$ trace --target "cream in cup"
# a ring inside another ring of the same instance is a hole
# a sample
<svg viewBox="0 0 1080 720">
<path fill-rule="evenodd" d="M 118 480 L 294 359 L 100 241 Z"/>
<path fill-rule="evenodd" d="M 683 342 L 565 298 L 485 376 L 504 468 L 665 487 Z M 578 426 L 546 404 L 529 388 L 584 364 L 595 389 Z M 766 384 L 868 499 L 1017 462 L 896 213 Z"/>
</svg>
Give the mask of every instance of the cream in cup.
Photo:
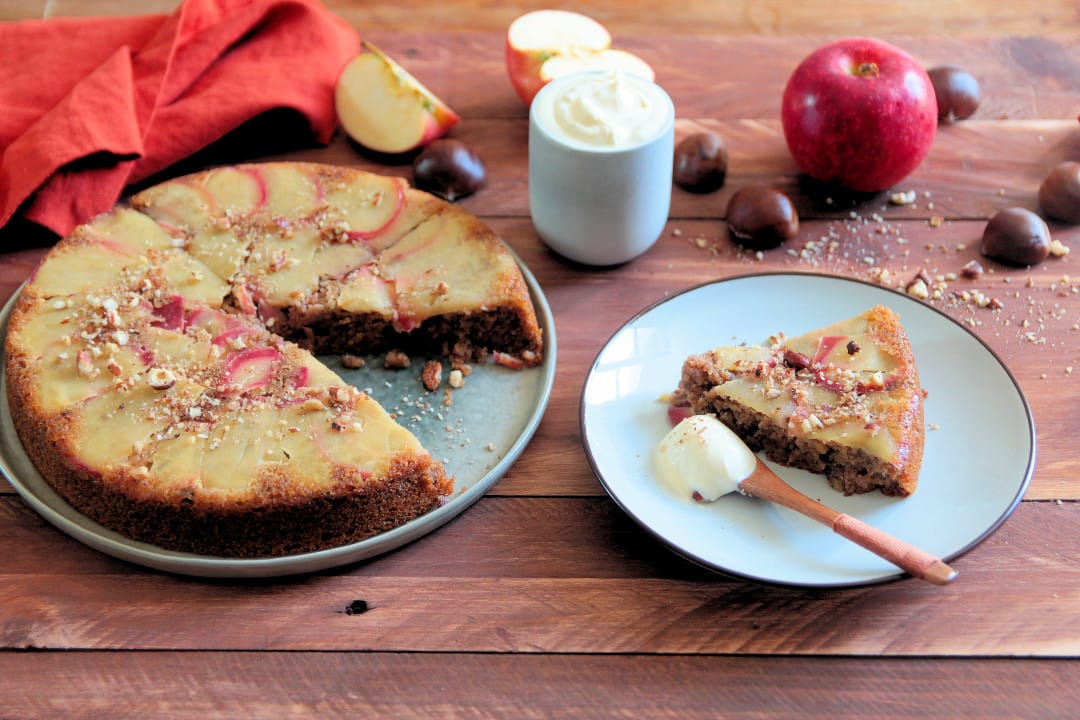
<svg viewBox="0 0 1080 720">
<path fill-rule="evenodd" d="M 531 218 L 544 244 L 564 257 L 585 264 L 601 266 L 626 262 L 645 252 L 657 241 L 667 220 L 670 207 L 674 146 L 674 105 L 665 91 L 650 80 L 616 71 L 584 72 L 558 78 L 545 85 L 531 102 L 529 132 L 529 193 Z"/>
</svg>

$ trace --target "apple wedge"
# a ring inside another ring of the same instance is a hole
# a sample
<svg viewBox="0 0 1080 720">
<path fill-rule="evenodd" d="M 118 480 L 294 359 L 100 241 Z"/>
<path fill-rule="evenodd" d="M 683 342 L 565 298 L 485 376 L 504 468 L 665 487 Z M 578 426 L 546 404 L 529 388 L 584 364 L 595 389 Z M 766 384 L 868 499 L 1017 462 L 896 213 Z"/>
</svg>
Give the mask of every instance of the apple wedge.
<svg viewBox="0 0 1080 720">
<path fill-rule="evenodd" d="M 347 63 L 340 74 L 335 87 L 335 103 L 339 122 L 346 133 L 355 141 L 368 149 L 383 153 L 400 154 L 422 146 L 443 135 L 460 120 L 459 116 L 403 68 L 370 43 L 364 42 L 365 51 Z"/>
<path fill-rule="evenodd" d="M 543 86 L 555 78 L 576 72 L 596 70 L 617 70 L 642 76 L 650 80 L 654 80 L 654 71 L 648 63 L 631 53 L 611 48 L 612 38 L 607 29 L 593 18 L 574 12 L 559 10 L 538 10 L 521 15 L 508 28 L 506 46 L 506 65 L 511 82 L 520 99 L 528 105 Z"/>
</svg>

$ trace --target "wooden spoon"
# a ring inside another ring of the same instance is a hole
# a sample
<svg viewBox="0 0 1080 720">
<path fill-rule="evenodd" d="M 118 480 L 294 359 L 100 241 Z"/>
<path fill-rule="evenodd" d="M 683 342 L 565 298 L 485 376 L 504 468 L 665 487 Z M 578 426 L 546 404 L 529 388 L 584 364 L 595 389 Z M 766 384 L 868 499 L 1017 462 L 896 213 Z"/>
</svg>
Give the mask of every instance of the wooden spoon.
<svg viewBox="0 0 1080 720">
<path fill-rule="evenodd" d="M 941 560 L 929 553 L 849 515 L 830 508 L 806 496 L 789 485 L 759 459 L 756 466 L 749 476 L 738 483 L 738 490 L 748 495 L 770 501 L 800 513 L 830 527 L 833 531 L 894 564 L 912 575 L 937 585 L 949 584 L 959 573 Z"/>
</svg>

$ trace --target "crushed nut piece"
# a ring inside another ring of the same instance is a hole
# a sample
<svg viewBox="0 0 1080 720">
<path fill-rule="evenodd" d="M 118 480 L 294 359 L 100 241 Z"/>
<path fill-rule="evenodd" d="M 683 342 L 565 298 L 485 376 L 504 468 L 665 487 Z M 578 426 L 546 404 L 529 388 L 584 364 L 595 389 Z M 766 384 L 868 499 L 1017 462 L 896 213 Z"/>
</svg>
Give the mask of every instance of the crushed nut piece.
<svg viewBox="0 0 1080 720">
<path fill-rule="evenodd" d="M 428 391 L 434 391 L 441 385 L 442 377 L 442 364 L 437 361 L 428 361 L 423 368 L 421 380 L 424 386 Z"/>
<path fill-rule="evenodd" d="M 366 362 L 362 357 L 346 353 L 341 356 L 341 363 L 343 367 L 350 369 L 357 369 L 365 366 Z"/>
<path fill-rule="evenodd" d="M 916 199 L 916 193 L 913 189 L 909 191 L 899 192 L 892 193 L 889 197 L 889 203 L 896 205 L 908 205 L 914 203 Z"/>
<path fill-rule="evenodd" d="M 930 295 L 929 290 L 925 282 L 921 278 L 917 278 L 907 285 L 905 289 L 908 294 L 914 297 L 922 299 L 927 299 Z"/>
<path fill-rule="evenodd" d="M 980 263 L 974 260 L 972 260 L 963 266 L 960 272 L 961 276 L 967 279 L 975 279 L 982 276 L 984 274 L 984 270 Z"/>
<path fill-rule="evenodd" d="M 393 368 L 400 369 L 407 368 L 411 365 L 411 361 L 408 355 L 400 350 L 394 350 L 387 351 L 383 365 L 387 368 Z"/>
<path fill-rule="evenodd" d="M 1049 254 L 1054 257 L 1062 257 L 1070 253 L 1070 248 L 1063 243 L 1058 239 L 1053 239 L 1049 245 Z"/>
<path fill-rule="evenodd" d="M 176 382 L 176 378 L 170 370 L 163 368 L 152 368 L 147 373 L 147 381 L 150 386 L 157 390 L 166 390 L 174 386 Z"/>
<path fill-rule="evenodd" d="M 312 412 L 326 409 L 323 402 L 317 398 L 310 398 L 305 400 L 301 407 L 304 412 Z"/>
<path fill-rule="evenodd" d="M 464 377 L 462 371 L 458 369 L 454 369 L 449 373 L 448 382 L 451 388 L 461 388 L 464 384 Z"/>
</svg>

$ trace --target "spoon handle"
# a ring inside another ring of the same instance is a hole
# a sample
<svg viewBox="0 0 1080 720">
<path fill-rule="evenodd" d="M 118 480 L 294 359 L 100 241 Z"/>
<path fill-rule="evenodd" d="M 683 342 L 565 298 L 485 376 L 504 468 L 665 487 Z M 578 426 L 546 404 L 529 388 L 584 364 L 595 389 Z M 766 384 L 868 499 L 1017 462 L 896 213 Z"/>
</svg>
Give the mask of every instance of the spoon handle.
<svg viewBox="0 0 1080 720">
<path fill-rule="evenodd" d="M 806 496 L 790 486 L 759 460 L 755 472 L 739 483 L 739 490 L 748 495 L 770 501 L 796 511 L 830 527 L 833 531 L 896 565 L 913 576 L 938 585 L 945 585 L 955 579 L 958 573 L 948 565 L 928 552 L 847 514 L 835 510 Z"/>
</svg>

